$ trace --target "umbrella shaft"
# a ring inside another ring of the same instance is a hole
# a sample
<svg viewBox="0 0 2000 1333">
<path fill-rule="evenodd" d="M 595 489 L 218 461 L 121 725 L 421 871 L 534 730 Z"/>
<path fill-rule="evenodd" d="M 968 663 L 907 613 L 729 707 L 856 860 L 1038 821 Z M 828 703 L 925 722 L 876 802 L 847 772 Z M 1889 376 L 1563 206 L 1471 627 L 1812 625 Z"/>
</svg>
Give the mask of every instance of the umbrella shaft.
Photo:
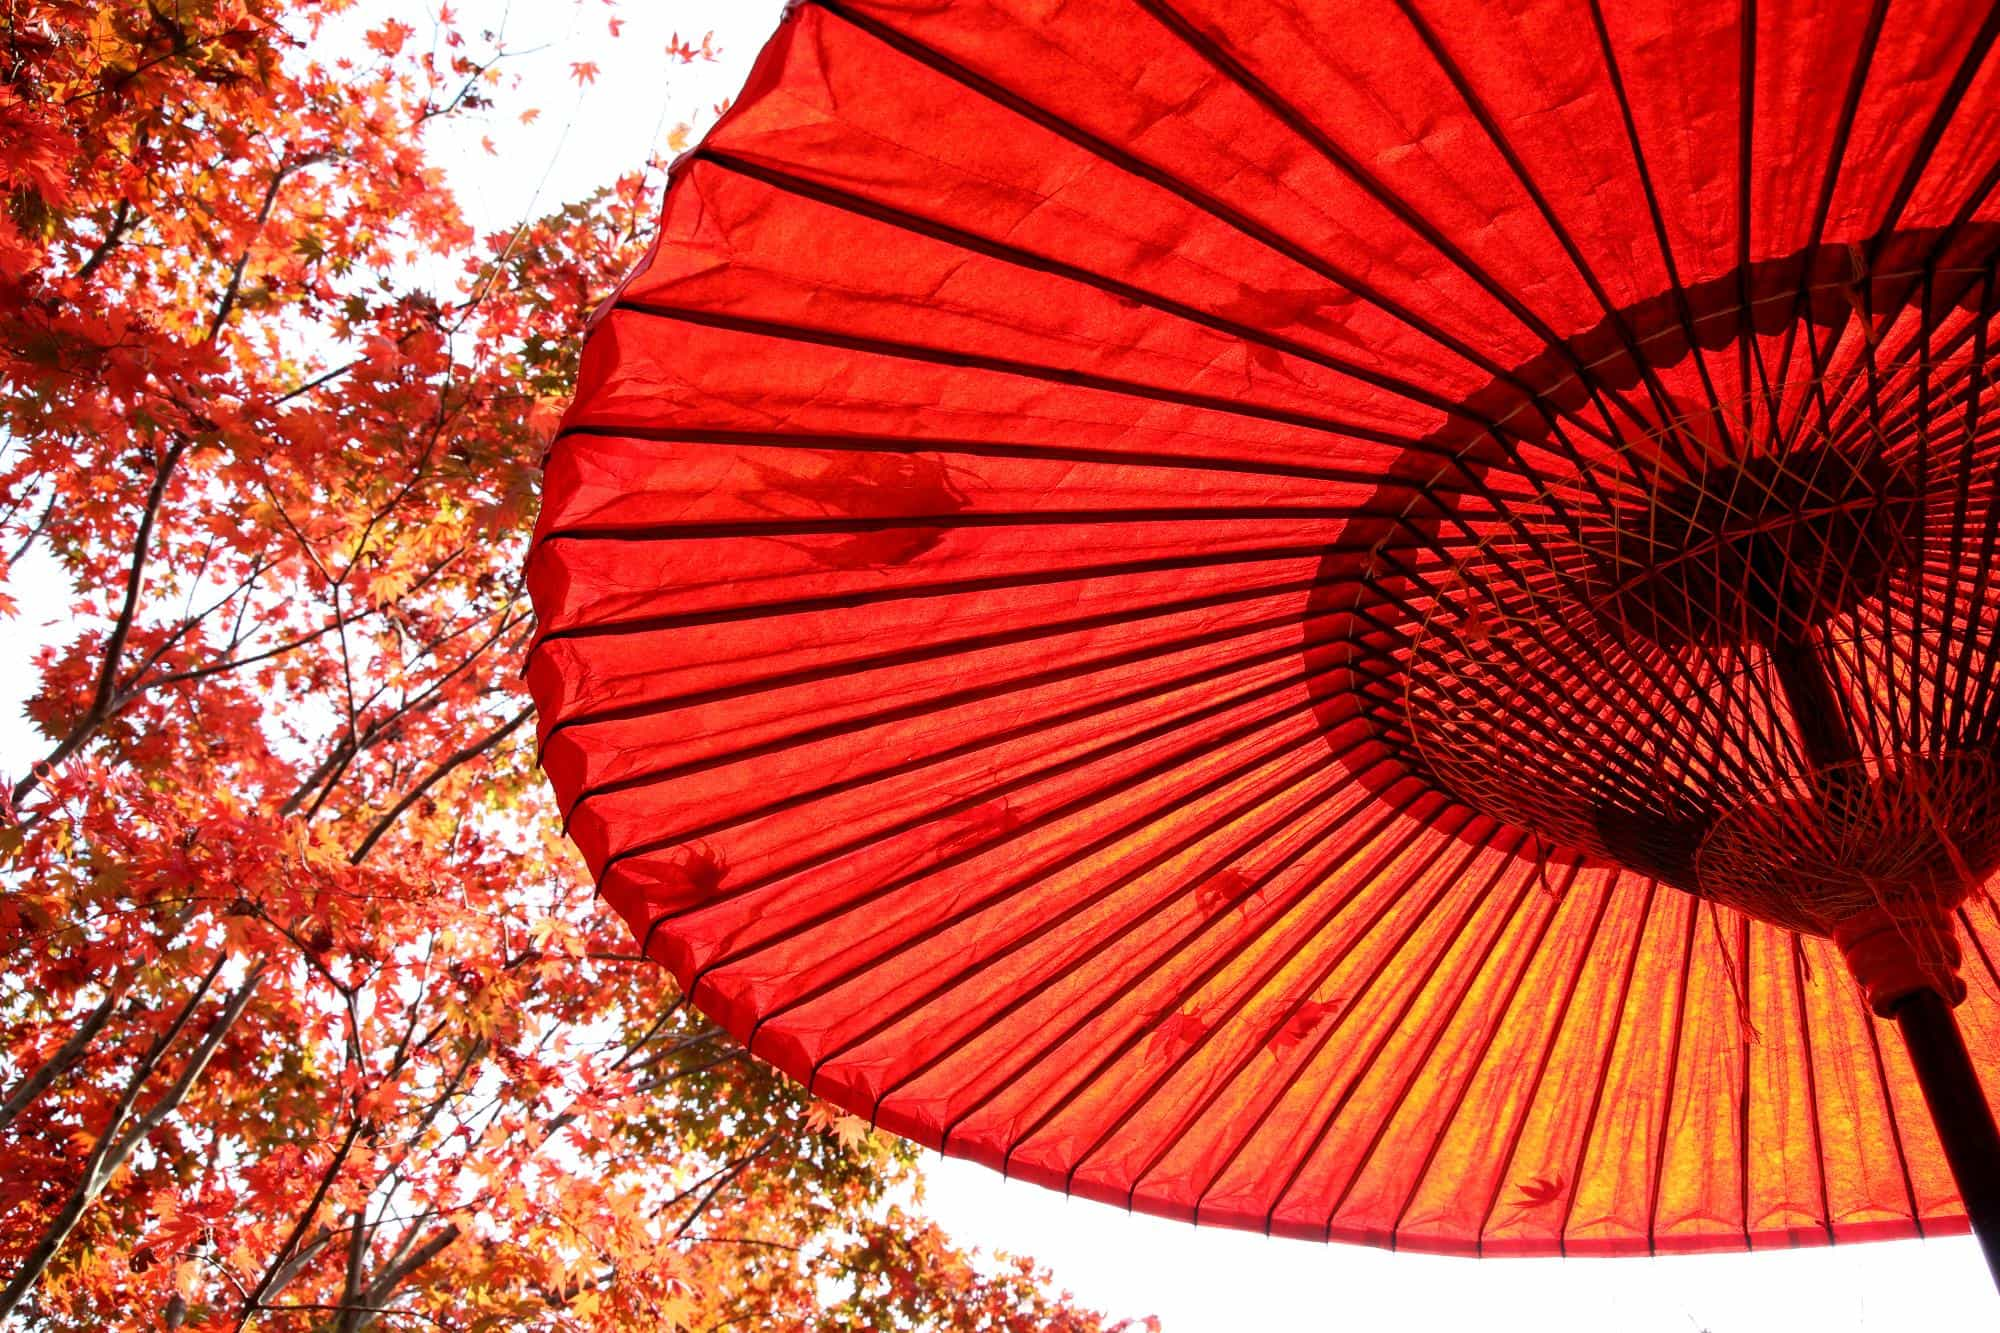
<svg viewBox="0 0 2000 1333">
<path fill-rule="evenodd" d="M 1819 769 L 1853 762 L 1861 756 L 1853 738 L 1848 732 L 1825 659 L 1812 643 L 1792 643 L 1774 648 L 1771 658 L 1774 671 L 1798 729 L 1807 760 Z"/>
<path fill-rule="evenodd" d="M 1917 990 L 1896 1004 L 1895 1014 L 1972 1226 L 1996 1283 L 2000 1287 L 2000 1132 L 1948 1002 L 1934 990 Z"/>
</svg>

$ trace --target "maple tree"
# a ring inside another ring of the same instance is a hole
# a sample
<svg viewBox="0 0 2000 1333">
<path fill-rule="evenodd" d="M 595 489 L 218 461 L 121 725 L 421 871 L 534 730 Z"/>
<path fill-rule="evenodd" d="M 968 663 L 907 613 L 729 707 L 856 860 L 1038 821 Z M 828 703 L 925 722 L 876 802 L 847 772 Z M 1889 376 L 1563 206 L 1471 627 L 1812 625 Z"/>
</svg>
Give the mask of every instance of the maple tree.
<svg viewBox="0 0 2000 1333">
<path fill-rule="evenodd" d="M 54 562 L 75 592 L 29 708 L 46 750 L 16 759 L 5 793 L 0 931 L 0 1313 L 48 1327 L 553 1327 L 1102 1329 L 1108 1321 L 1053 1292 L 1032 1262 L 977 1260 L 916 1213 L 912 1152 L 784 1083 L 683 1003 L 594 899 L 543 798 L 519 664 L 532 629 L 519 574 L 539 463 L 570 385 L 581 323 L 647 242 L 658 164 L 499 236 L 474 234 L 427 145 L 439 121 L 488 111 L 508 93 L 502 45 L 442 12 L 432 33 L 392 19 L 338 42 L 339 0 L 20 0 L 0 20 L 0 557 Z M 677 36 L 667 59 L 714 54 Z"/>
</svg>

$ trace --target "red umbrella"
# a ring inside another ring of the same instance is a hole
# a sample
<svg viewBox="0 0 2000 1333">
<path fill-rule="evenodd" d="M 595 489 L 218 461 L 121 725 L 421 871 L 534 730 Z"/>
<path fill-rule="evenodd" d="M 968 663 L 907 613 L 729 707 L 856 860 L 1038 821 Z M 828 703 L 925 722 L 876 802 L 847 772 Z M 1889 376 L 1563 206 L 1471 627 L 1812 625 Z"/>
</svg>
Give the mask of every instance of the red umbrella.
<svg viewBox="0 0 2000 1333">
<path fill-rule="evenodd" d="M 705 1011 L 816 1093 L 920 1142 L 1082 1195 L 1200 1222 L 1456 1253 L 1634 1253 L 1933 1234 L 1994 1225 L 2000 1143 L 1973 1071 L 2000 1058 L 2000 916 L 1981 885 L 2000 858 L 2000 584 L 1992 325 L 2000 236 L 2000 11 L 1931 1 L 1661 7 L 1193 0 L 821 0 L 792 9 L 733 109 L 674 174 L 658 244 L 592 329 L 528 571 L 543 630 L 530 662 L 549 775 L 603 893 Z"/>
</svg>

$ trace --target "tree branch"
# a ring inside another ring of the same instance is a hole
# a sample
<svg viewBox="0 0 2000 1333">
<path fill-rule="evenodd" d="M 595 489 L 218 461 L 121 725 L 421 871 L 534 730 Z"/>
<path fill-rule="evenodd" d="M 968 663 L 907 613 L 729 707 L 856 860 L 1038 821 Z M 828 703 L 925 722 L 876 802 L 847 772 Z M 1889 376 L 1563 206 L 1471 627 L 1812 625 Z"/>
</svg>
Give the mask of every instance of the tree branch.
<svg viewBox="0 0 2000 1333">
<path fill-rule="evenodd" d="M 274 174 L 265 191 L 250 238 L 239 255 L 204 339 L 212 343 L 219 335 L 232 313 L 239 298 L 242 281 L 257 240 L 270 218 L 283 183 L 291 174 L 325 160 L 329 154 L 319 153 L 282 166 Z"/>
<path fill-rule="evenodd" d="M 136 1064 L 69 1197 L 26 1256 L 0 1296 L 0 1323 L 4 1323 L 26 1298 L 137 1139 L 119 1134 L 143 1087 L 192 1018 L 227 960 L 220 954 L 166 1029 L 157 1037 Z M 225 1016 L 233 1022 L 233 1012 L 226 1007 Z M 240 1002 L 233 998 L 232 1007 L 240 1012 Z M 254 970 L 246 985 L 254 983 L 257 974 Z M 248 1000 L 247 990 L 240 992 L 240 1000 Z M 184 1094 L 186 1081 L 178 1083 Z"/>
<path fill-rule="evenodd" d="M 122 986 L 114 985 L 108 989 L 103 999 L 83 1020 L 67 1040 L 31 1074 L 22 1080 L 0 1105 L 0 1131 L 4 1129 L 51 1084 L 78 1061 L 89 1044 L 109 1019 L 122 993 Z"/>
<path fill-rule="evenodd" d="M 16 783 L 11 796 L 16 808 L 40 782 L 40 775 L 76 751 L 108 717 L 125 644 L 135 623 L 153 531 L 171 477 L 191 438 L 180 433 L 161 460 L 143 508 L 134 541 L 123 604 L 107 639 L 91 704 L 49 755 Z"/>
<path fill-rule="evenodd" d="M 274 1290 L 276 1277 L 318 1212 L 333 1182 L 338 1176 L 361 1129 L 361 1118 L 356 1116 L 351 1118 L 347 1132 L 327 1167 L 321 1174 L 313 1193 L 284 1242 L 274 1254 L 258 1282 L 245 1299 L 239 1313 L 236 1326 L 240 1331 L 261 1305 L 264 1298 Z"/>
<path fill-rule="evenodd" d="M 456 1223 L 448 1223 L 379 1275 L 366 1289 L 363 1295 L 364 1304 L 361 1308 L 365 1316 L 354 1324 L 356 1333 L 371 1327 L 380 1313 L 385 1312 L 386 1302 L 400 1285 L 457 1239 L 461 1231 Z"/>
<path fill-rule="evenodd" d="M 350 864 L 359 864 L 382 836 L 386 834 L 404 813 L 433 787 L 457 768 L 485 753 L 512 733 L 534 713 L 533 705 L 529 704 L 521 709 L 510 719 L 484 736 L 449 755 L 376 822 L 349 857 Z"/>
<path fill-rule="evenodd" d="M 97 246 L 72 276 L 73 280 L 80 283 L 88 281 L 127 235 L 136 218 L 129 198 L 121 198 L 114 209 L 111 224 Z"/>
</svg>

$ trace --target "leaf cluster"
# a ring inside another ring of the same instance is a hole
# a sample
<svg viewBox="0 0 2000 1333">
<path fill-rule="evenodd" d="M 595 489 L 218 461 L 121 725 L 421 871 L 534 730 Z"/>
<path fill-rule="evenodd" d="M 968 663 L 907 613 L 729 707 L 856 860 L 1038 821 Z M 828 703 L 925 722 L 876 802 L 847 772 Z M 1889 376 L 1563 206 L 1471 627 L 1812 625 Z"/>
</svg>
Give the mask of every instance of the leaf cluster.
<svg viewBox="0 0 2000 1333">
<path fill-rule="evenodd" d="M 62 579 L 73 604 L 36 661 L 39 752 L 7 758 L 0 840 L 0 1312 L 40 1327 L 225 1328 L 1101 1328 L 1027 1265 L 979 1263 L 903 1207 L 914 1188 L 910 1153 L 780 1081 L 689 1008 L 594 899 L 536 774 L 532 714 L 518 674 L 533 629 L 520 578 L 539 464 L 575 375 L 576 331 L 647 243 L 657 175 L 637 172 L 502 235 L 468 226 L 434 157 L 437 126 L 506 101 L 505 45 L 441 10 L 428 32 L 398 18 L 365 29 L 340 0 L 15 0 L 0 23 L 0 561 Z"/>
</svg>

